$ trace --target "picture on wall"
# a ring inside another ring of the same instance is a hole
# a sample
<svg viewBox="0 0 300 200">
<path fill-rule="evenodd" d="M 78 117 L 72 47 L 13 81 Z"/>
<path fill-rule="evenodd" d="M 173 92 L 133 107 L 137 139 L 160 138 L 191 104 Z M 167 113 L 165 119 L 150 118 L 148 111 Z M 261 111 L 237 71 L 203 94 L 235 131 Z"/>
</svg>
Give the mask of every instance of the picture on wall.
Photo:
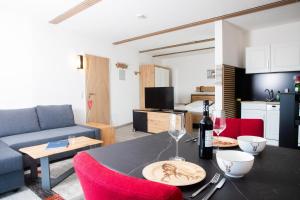
<svg viewBox="0 0 300 200">
<path fill-rule="evenodd" d="M 211 70 L 207 70 L 207 79 L 215 79 L 215 70 L 213 69 Z"/>
</svg>

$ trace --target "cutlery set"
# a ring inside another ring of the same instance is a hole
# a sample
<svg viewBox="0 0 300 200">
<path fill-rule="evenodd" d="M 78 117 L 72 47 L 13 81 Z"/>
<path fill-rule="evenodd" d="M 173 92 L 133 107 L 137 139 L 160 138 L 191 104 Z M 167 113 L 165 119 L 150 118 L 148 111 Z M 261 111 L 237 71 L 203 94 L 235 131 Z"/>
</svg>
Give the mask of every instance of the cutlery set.
<svg viewBox="0 0 300 200">
<path fill-rule="evenodd" d="M 198 137 L 193 137 L 195 138 L 188 139 L 184 141 L 185 143 L 193 141 L 194 142 L 196 142 L 198 139 Z"/>
<path fill-rule="evenodd" d="M 203 200 L 208 200 L 214 193 L 215 192 L 223 186 L 226 180 L 225 178 L 222 178 L 220 182 L 219 180 L 220 178 L 220 174 L 218 173 L 216 173 L 211 180 L 199 189 L 193 193 L 190 197 L 190 198 L 194 198 L 195 197 L 201 192 L 206 189 L 209 185 L 214 184 L 218 184 L 208 192 L 202 199 Z"/>
</svg>

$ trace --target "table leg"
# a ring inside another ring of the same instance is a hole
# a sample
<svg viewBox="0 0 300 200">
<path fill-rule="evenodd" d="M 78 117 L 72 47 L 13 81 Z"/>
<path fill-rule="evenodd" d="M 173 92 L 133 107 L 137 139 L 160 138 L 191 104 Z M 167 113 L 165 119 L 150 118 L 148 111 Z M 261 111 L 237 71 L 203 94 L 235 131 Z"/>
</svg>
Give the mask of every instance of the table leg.
<svg viewBox="0 0 300 200">
<path fill-rule="evenodd" d="M 38 163 L 37 165 L 36 160 L 34 160 L 34 164 L 33 162 L 30 167 L 31 175 L 32 180 L 34 180 L 38 178 Z"/>
<path fill-rule="evenodd" d="M 47 191 L 51 190 L 52 187 L 54 187 L 68 177 L 74 173 L 74 169 L 73 167 L 66 171 L 62 174 L 56 178 L 53 178 L 53 180 L 50 176 L 50 169 L 49 158 L 47 157 L 45 157 L 40 159 L 41 169 L 41 175 L 42 189 Z"/>
<path fill-rule="evenodd" d="M 32 181 L 33 179 L 33 181 L 38 178 L 38 172 L 37 167 L 38 169 L 38 164 L 37 160 L 36 160 L 32 158 L 26 154 L 24 154 L 23 159 L 24 166 L 25 165 L 29 165 L 30 169 L 30 176 Z"/>
<path fill-rule="evenodd" d="M 42 188 L 45 190 L 50 190 L 51 188 L 50 172 L 49 159 L 48 157 L 43 157 L 45 158 L 40 158 L 41 170 L 41 174 Z"/>
</svg>

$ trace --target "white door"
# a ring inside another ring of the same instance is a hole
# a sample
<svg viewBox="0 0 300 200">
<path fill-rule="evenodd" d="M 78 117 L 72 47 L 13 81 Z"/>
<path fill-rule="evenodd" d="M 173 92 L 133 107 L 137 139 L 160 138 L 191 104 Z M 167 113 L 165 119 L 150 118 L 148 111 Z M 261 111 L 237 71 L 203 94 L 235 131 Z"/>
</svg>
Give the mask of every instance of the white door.
<svg viewBox="0 0 300 200">
<path fill-rule="evenodd" d="M 272 72 L 289 71 L 299 71 L 300 69 L 300 45 L 298 44 L 279 44 L 277 45 L 271 45 L 271 70 Z"/>
<path fill-rule="evenodd" d="M 268 46 L 264 46 L 260 47 L 250 47 L 246 48 L 246 73 L 259 73 L 270 72 L 269 62 L 270 60 L 270 47 Z"/>
<path fill-rule="evenodd" d="M 159 67 L 155 67 L 155 87 L 169 87 L 170 85 L 170 71 L 167 69 L 166 69 Z"/>
<path fill-rule="evenodd" d="M 267 105 L 267 109 L 266 126 L 266 132 L 265 137 L 268 139 L 279 141 L 279 118 L 280 114 L 279 110 L 280 106 L 278 105 Z"/>
</svg>

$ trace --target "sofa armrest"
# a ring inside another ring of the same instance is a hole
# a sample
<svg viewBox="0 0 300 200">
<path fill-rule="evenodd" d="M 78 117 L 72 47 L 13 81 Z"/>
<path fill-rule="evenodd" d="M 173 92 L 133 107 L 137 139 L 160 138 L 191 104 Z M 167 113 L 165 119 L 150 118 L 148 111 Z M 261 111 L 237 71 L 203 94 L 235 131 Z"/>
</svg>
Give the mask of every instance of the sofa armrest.
<svg viewBox="0 0 300 200">
<path fill-rule="evenodd" d="M 100 141 L 101 137 L 101 130 L 97 128 L 91 127 L 86 125 L 76 124 L 79 126 L 93 130 L 95 135 L 95 139 L 99 139 Z"/>
</svg>

